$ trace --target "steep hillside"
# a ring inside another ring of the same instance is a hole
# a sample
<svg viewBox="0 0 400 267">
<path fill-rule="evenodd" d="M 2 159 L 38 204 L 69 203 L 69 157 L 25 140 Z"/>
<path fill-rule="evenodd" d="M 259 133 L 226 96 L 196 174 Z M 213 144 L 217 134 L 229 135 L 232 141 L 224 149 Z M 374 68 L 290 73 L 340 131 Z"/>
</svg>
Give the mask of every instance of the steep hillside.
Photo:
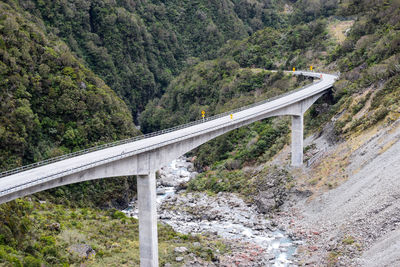
<svg viewBox="0 0 400 267">
<path fill-rule="evenodd" d="M 98 144 L 128 137 L 138 134 L 134 126 L 129 110 L 123 101 L 97 76 L 83 65 L 72 53 L 64 42 L 46 33 L 41 27 L 27 19 L 21 11 L 1 2 L 0 8 L 0 170 L 8 169 Z M 75 213 L 71 211 L 71 217 L 65 214 L 67 208 L 58 206 L 57 211 L 52 210 L 54 206 L 41 206 L 36 199 L 47 199 L 68 206 L 100 206 L 105 207 L 125 205 L 131 198 L 136 186 L 134 178 L 124 178 L 101 180 L 62 187 L 32 196 L 24 200 L 19 200 L 0 205 L 0 266 L 36 266 L 80 262 L 80 256 L 73 257 L 65 253 L 67 247 L 53 237 L 65 230 L 74 232 L 73 228 L 82 226 L 81 222 L 71 220 Z M 67 234 L 67 239 L 73 235 Z"/>
<path fill-rule="evenodd" d="M 312 148 L 309 152 L 310 166 L 292 173 L 296 178 L 296 188 L 313 191 L 314 195 L 306 203 L 298 202 L 286 213 L 295 216 L 290 219 L 293 223 L 287 226 L 295 235 L 302 236 L 307 242 L 302 248 L 303 262 L 323 264 L 331 266 L 341 265 L 352 266 L 397 266 L 399 262 L 398 242 L 394 240 L 399 231 L 398 220 L 399 203 L 398 198 L 399 149 L 400 97 L 400 69 L 399 65 L 400 39 L 400 1 L 395 1 L 345 1 L 340 7 L 340 14 L 358 16 L 345 41 L 331 53 L 327 61 L 330 68 L 337 67 L 341 70 L 341 78 L 335 85 L 334 96 L 337 103 L 332 106 L 330 113 L 332 118 L 317 135 L 310 137 L 306 144 Z"/>
<path fill-rule="evenodd" d="M 137 133 L 126 105 L 97 77 L 72 55 L 67 46 L 62 42 L 53 38 L 49 39 L 39 27 L 31 23 L 6 4 L 1 3 L 1 30 L 0 34 L 1 72 L 1 107 L 0 156 L 1 168 L 16 166 L 58 155 L 94 144 L 131 136 Z"/>
<path fill-rule="evenodd" d="M 330 55 L 329 62 L 337 66 L 341 72 L 341 78 L 335 86 L 335 97 L 341 100 L 338 104 L 339 110 L 343 112 L 336 123 L 336 128 L 343 134 L 354 131 L 363 131 L 386 117 L 389 124 L 398 118 L 400 96 L 399 92 L 400 72 L 400 15 L 400 3 L 396 1 L 382 2 L 376 5 L 367 1 L 360 7 L 356 2 L 348 1 L 342 11 L 343 15 L 353 11 L 358 17 L 347 38 L 342 45 L 338 46 Z"/>
<path fill-rule="evenodd" d="M 61 40 L 45 33 L 38 25 L 31 22 L 15 9 L 4 3 L 0 3 L 0 109 L 0 169 L 4 170 L 30 163 L 99 144 L 133 136 L 139 134 L 135 128 L 128 108 L 104 82 L 78 60 Z M 116 199 L 123 202 L 128 201 L 129 197 L 128 189 L 134 186 L 135 180 L 123 178 L 80 184 L 53 190 L 53 196 L 58 196 L 58 201 L 62 202 L 66 199 L 76 199 L 76 203 L 97 204 L 108 207 Z M 48 195 L 47 191 L 41 195 Z"/>
<path fill-rule="evenodd" d="M 307 240 L 306 245 L 302 247 L 302 257 L 305 262 L 313 262 L 332 266 L 339 264 L 350 266 L 397 266 L 400 260 L 400 256 L 397 252 L 399 242 L 393 238 L 398 235 L 400 202 L 398 200 L 399 190 L 400 152 L 400 119 L 389 125 L 381 123 L 357 135 L 352 135 L 350 140 L 329 146 L 322 145 L 325 135 L 321 137 L 310 140 L 317 150 L 326 149 L 319 159 L 308 168 L 304 169 L 301 175 L 297 175 L 297 183 L 309 188 L 314 191 L 314 197 L 306 203 L 300 202 L 291 207 L 289 213 L 296 215 L 291 219 L 294 223 L 287 228 L 295 234 Z M 300 233 L 314 233 L 319 234 L 306 237 Z M 314 250 L 307 246 L 314 246 Z M 329 191 L 325 192 L 329 186 Z"/>
<path fill-rule="evenodd" d="M 298 24 L 280 29 L 268 27 L 255 33 L 250 37 L 243 40 L 235 41 L 229 41 L 218 53 L 219 57 L 232 57 L 242 67 L 257 67 L 269 69 L 279 69 L 291 70 L 294 66 L 298 69 L 307 69 L 310 65 L 314 65 L 322 58 L 326 55 L 326 51 L 329 46 L 328 35 L 326 29 L 327 19 L 319 19 L 309 23 L 303 24 Z"/>
<path fill-rule="evenodd" d="M 285 26 L 286 14 L 278 14 L 278 10 L 283 9 L 283 1 L 271 2 L 257 0 L 253 1 L 242 0 L 202 1 L 161 1 L 157 0 L 145 1 L 105 1 L 101 0 L 61 1 L 18 1 L 20 5 L 32 15 L 32 20 L 40 18 L 44 21 L 47 29 L 62 38 L 87 64 L 95 73 L 104 79 L 107 84 L 123 98 L 130 108 L 135 119 L 138 112 L 142 111 L 149 100 L 155 97 L 160 97 L 172 78 L 178 74 L 195 56 L 204 59 L 213 58 L 216 50 L 228 40 L 245 38 L 250 33 L 265 26 Z"/>
</svg>

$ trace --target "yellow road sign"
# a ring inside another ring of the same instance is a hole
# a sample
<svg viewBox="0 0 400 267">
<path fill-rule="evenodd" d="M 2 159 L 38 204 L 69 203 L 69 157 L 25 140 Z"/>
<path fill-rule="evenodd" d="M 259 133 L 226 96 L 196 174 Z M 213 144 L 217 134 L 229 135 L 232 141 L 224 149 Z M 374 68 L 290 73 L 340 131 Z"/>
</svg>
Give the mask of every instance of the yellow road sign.
<svg viewBox="0 0 400 267">
<path fill-rule="evenodd" d="M 295 67 L 293 67 L 293 71 L 295 71 Z"/>
<path fill-rule="evenodd" d="M 310 70 L 312 71 L 313 70 L 313 66 L 310 66 Z"/>
</svg>

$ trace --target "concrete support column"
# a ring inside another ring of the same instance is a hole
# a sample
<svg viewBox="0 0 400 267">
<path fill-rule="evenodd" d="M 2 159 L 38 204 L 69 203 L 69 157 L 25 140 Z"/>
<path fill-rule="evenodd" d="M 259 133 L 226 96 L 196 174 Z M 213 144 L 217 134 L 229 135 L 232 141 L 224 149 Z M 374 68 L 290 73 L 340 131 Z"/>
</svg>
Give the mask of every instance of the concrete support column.
<svg viewBox="0 0 400 267">
<path fill-rule="evenodd" d="M 291 156 L 292 166 L 301 166 L 303 163 L 303 115 L 299 115 L 301 116 L 292 116 L 292 134 L 291 141 L 292 139 L 291 146 Z"/>
<path fill-rule="evenodd" d="M 157 224 L 156 195 L 156 180 L 155 173 L 153 172 L 148 175 L 139 175 L 137 179 L 138 209 L 139 207 L 139 235 L 140 257 L 140 267 L 158 267 L 158 247 Z"/>
</svg>

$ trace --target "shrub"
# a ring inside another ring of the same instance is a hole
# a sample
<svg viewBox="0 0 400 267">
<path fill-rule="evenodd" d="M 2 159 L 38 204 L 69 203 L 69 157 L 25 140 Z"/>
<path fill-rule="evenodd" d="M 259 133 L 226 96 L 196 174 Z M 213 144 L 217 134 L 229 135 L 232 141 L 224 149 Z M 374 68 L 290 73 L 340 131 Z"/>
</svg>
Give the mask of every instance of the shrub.
<svg viewBox="0 0 400 267">
<path fill-rule="evenodd" d="M 23 261 L 24 262 L 23 265 L 25 267 L 40 267 L 42 266 L 41 261 L 41 260 L 34 257 L 30 255 L 28 256 L 26 256 Z"/>
<path fill-rule="evenodd" d="M 127 218 L 125 214 L 123 212 L 116 210 L 112 213 L 112 216 L 110 216 L 114 219 L 117 219 L 122 220 L 120 219 L 125 219 Z"/>
</svg>

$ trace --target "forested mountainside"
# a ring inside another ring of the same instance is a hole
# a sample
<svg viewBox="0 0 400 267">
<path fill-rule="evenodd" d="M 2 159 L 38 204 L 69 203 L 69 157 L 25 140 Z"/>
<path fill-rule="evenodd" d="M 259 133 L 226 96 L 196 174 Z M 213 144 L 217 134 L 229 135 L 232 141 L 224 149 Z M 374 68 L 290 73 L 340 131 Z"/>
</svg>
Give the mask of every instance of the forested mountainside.
<svg viewBox="0 0 400 267">
<path fill-rule="evenodd" d="M 291 70 L 294 66 L 298 69 L 307 69 L 311 65 L 315 65 L 323 56 L 331 45 L 327 30 L 328 21 L 325 19 L 318 19 L 311 22 L 297 24 L 279 29 L 268 27 L 256 32 L 250 37 L 243 40 L 229 41 L 223 48 L 218 51 L 218 56 L 224 58 L 228 57 L 233 59 L 242 67 L 255 67 L 269 69 L 276 69 Z"/>
<path fill-rule="evenodd" d="M 32 15 L 32 20 L 42 19 L 48 31 L 62 38 L 77 55 L 85 60 L 87 66 L 104 80 L 128 104 L 134 117 L 143 110 L 147 102 L 154 97 L 160 97 L 172 79 L 189 64 L 198 59 L 213 59 L 217 50 L 229 39 L 241 39 L 264 26 L 279 27 L 286 25 L 287 18 L 284 14 L 284 1 L 249 1 L 239 0 L 207 1 L 203 0 L 165 1 L 154 0 L 148 1 L 106 1 L 102 0 L 60 1 L 40 0 L 42 1 L 16 1 Z"/>
<path fill-rule="evenodd" d="M 0 52 L 1 56 L 0 127 L 0 169 L 4 170 L 64 154 L 99 144 L 134 136 L 140 133 L 135 128 L 129 110 L 126 105 L 105 83 L 74 56 L 66 44 L 54 36 L 46 34 L 39 26 L 26 19 L 23 13 L 4 3 L 0 3 Z M 56 190 L 56 194 L 61 202 L 66 197 L 81 203 L 86 200 L 86 204 L 93 202 L 100 205 L 109 206 L 112 199 L 124 199 L 124 191 L 134 184 L 134 180 L 116 180 L 98 181 L 71 186 Z M 77 193 L 83 190 L 85 194 Z M 110 192 L 116 193 L 113 197 Z"/>
<path fill-rule="evenodd" d="M 0 35 L 1 69 L 1 101 L 0 168 L 4 169 L 55 156 L 91 145 L 131 136 L 136 132 L 128 108 L 105 83 L 83 65 L 81 61 L 75 58 L 66 44 L 56 38 L 49 37 L 36 25 L 30 22 L 8 5 L 1 2 L 1 31 Z"/>
</svg>

